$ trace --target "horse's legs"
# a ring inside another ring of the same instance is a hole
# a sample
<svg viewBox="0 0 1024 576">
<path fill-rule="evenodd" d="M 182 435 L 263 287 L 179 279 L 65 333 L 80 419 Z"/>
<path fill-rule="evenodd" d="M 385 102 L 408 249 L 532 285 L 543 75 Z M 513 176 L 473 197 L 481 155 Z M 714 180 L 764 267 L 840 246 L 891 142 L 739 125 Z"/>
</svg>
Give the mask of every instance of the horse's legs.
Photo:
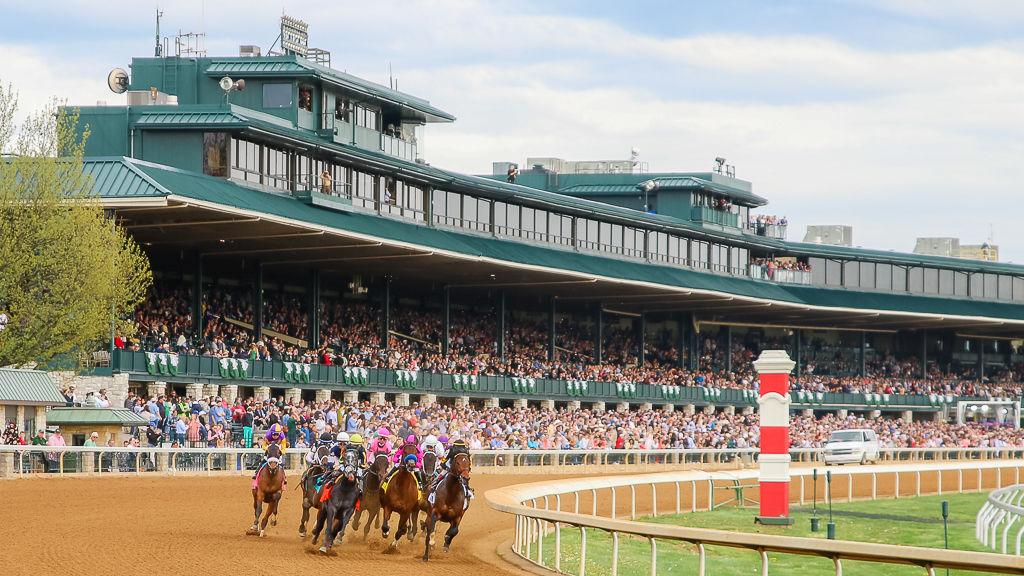
<svg viewBox="0 0 1024 576">
<path fill-rule="evenodd" d="M 391 545 L 392 548 L 397 548 L 398 542 L 402 537 L 408 533 L 409 525 L 410 513 L 406 512 L 407 513 L 400 513 L 399 527 L 396 532 L 394 540 Z"/>
<path fill-rule="evenodd" d="M 318 510 L 317 518 L 313 530 L 311 544 L 315 545 L 316 544 L 323 529 L 326 518 L 326 503 Z"/>
<path fill-rule="evenodd" d="M 417 503 L 416 507 L 410 512 L 408 533 L 408 537 L 409 541 L 413 541 L 418 531 L 419 513 L 420 513 L 419 504 Z"/>
<path fill-rule="evenodd" d="M 261 499 L 258 497 L 257 490 L 253 489 L 253 499 L 254 521 L 252 526 L 251 531 L 255 533 L 258 529 L 258 525 L 259 519 L 261 512 Z"/>
<path fill-rule="evenodd" d="M 367 510 L 367 517 L 363 532 L 363 541 L 367 540 L 369 531 L 371 530 L 371 524 L 376 527 L 380 527 L 380 510 L 379 506 L 375 509 L 371 510 Z"/>
<path fill-rule="evenodd" d="M 461 517 L 453 519 L 445 535 L 444 551 L 448 552 L 452 541 L 459 531 L 459 524 L 461 521 Z"/>
<path fill-rule="evenodd" d="M 383 523 L 381 529 L 382 538 L 387 539 L 390 531 L 389 520 L 390 520 L 391 510 L 387 504 L 382 507 L 382 513 Z"/>
<path fill-rule="evenodd" d="M 333 545 L 335 534 L 335 516 L 336 512 L 335 507 L 332 502 L 328 501 L 324 505 L 326 519 L 325 520 L 325 532 L 321 547 L 319 548 L 319 552 L 323 554 L 327 553 Z"/>
<path fill-rule="evenodd" d="M 339 528 L 337 532 L 339 542 L 343 541 L 345 530 L 348 524 L 354 513 L 354 511 L 351 507 L 342 511 L 339 521 Z"/>
<path fill-rule="evenodd" d="M 426 563 L 429 559 L 429 553 L 431 545 L 431 540 L 435 525 L 436 520 L 431 509 L 426 514 L 424 533 L 424 553 L 422 559 Z"/>
<path fill-rule="evenodd" d="M 278 493 L 277 497 L 271 499 L 271 502 L 267 503 L 266 511 L 263 514 L 260 527 L 259 534 L 260 537 L 265 537 L 267 533 L 265 533 L 268 522 L 272 515 L 276 514 L 278 499 L 280 497 L 280 493 Z"/>
<path fill-rule="evenodd" d="M 300 538 L 305 538 L 306 534 L 306 526 L 309 518 L 311 505 L 308 499 L 304 495 L 302 502 L 302 514 L 300 523 L 299 532 Z"/>
<path fill-rule="evenodd" d="M 362 512 L 361 508 L 355 511 L 353 515 L 352 522 L 352 528 L 354 532 L 357 532 L 359 527 L 359 522 Z"/>
</svg>

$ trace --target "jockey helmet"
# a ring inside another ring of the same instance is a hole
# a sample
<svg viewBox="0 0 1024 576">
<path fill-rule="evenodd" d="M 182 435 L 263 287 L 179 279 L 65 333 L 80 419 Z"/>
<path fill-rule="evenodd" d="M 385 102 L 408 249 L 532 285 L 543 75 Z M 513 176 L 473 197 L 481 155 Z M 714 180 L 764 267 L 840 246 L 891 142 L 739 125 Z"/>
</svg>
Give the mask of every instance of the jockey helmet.
<svg viewBox="0 0 1024 576">
<path fill-rule="evenodd" d="M 385 427 L 380 427 L 377 431 L 377 435 L 380 437 L 388 437 L 391 435 L 390 434 L 389 430 Z"/>
<path fill-rule="evenodd" d="M 353 444 L 362 444 L 363 440 L 362 436 L 360 434 L 356 433 L 357 434 L 352 434 L 349 439 L 349 442 Z"/>
<path fill-rule="evenodd" d="M 411 434 L 406 437 L 405 442 L 410 444 L 414 444 L 416 443 L 416 439 L 415 435 Z"/>
<path fill-rule="evenodd" d="M 437 437 L 433 436 L 435 435 L 429 434 L 424 440 L 424 444 L 430 446 L 431 446 L 435 445 L 438 441 Z"/>
<path fill-rule="evenodd" d="M 344 432 L 340 432 L 337 436 L 337 441 L 340 443 L 347 443 L 350 439 L 348 434 Z"/>
<path fill-rule="evenodd" d="M 333 436 L 328 432 L 323 432 L 320 437 L 320 442 L 326 443 L 330 443 L 334 440 Z"/>
<path fill-rule="evenodd" d="M 403 460 L 406 462 L 412 461 L 413 462 L 417 462 L 418 460 L 416 456 L 417 455 L 410 454 L 405 456 Z"/>
<path fill-rule="evenodd" d="M 452 445 L 455 446 L 466 446 L 466 442 L 462 439 L 458 438 L 453 441 Z"/>
<path fill-rule="evenodd" d="M 438 439 L 438 440 L 442 445 L 446 445 L 448 444 L 449 440 L 448 436 L 442 434 Z"/>
</svg>

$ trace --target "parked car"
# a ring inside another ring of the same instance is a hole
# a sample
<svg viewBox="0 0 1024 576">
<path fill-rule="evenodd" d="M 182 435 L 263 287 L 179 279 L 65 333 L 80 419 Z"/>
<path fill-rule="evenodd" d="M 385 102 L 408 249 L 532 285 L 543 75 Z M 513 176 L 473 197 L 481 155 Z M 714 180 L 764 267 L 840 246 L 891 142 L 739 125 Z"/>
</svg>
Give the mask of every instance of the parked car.
<svg viewBox="0 0 1024 576">
<path fill-rule="evenodd" d="M 868 429 L 849 429 L 833 431 L 824 447 L 824 458 L 826 465 L 837 464 L 864 464 L 877 461 L 879 457 L 879 443 L 875 431 Z"/>
</svg>

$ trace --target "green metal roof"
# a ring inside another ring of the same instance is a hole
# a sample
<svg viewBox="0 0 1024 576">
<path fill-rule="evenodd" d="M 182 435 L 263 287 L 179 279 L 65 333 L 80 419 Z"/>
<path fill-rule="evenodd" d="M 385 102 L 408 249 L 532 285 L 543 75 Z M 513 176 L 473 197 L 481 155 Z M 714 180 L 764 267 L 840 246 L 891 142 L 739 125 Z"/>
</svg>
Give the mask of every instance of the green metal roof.
<svg viewBox="0 0 1024 576">
<path fill-rule="evenodd" d="M 47 425 L 109 425 L 132 426 L 144 426 L 149 424 L 148 420 L 129 409 L 123 408 L 68 407 L 52 408 L 47 413 Z"/>
<path fill-rule="evenodd" d="M 179 129 L 185 126 L 192 128 L 199 127 L 218 127 L 222 128 L 243 127 L 248 125 L 247 119 L 231 111 L 222 107 L 210 110 L 193 110 L 197 107 L 182 108 L 178 111 L 151 111 L 144 108 L 134 110 L 141 113 L 134 123 L 135 126 L 149 129 L 156 128 L 170 128 Z"/>
<path fill-rule="evenodd" d="M 233 209 L 253 211 L 336 230 L 466 255 L 626 280 L 646 282 L 681 288 L 689 288 L 805 305 L 986 317 L 1001 319 L 1024 320 L 1024 306 L 1009 303 L 955 299 L 941 297 L 865 292 L 831 288 L 798 286 L 709 273 L 686 268 L 630 261 L 562 250 L 546 246 L 467 234 L 404 222 L 368 214 L 333 211 L 305 204 L 287 195 L 269 193 L 246 187 L 227 180 L 139 161 L 129 161 L 162 187 L 177 196 L 203 201 Z"/>
<path fill-rule="evenodd" d="M 557 190 L 561 194 L 572 196 L 589 196 L 608 195 L 612 196 L 627 195 L 637 195 L 638 191 L 637 186 L 626 184 L 579 184 Z"/>
<path fill-rule="evenodd" d="M 737 202 L 754 207 L 766 205 L 768 200 L 750 192 L 692 176 L 683 176 L 681 177 L 657 177 L 638 184 L 641 188 L 649 182 L 654 184 L 654 191 L 677 190 L 687 190 L 698 189 L 729 197 Z"/>
<path fill-rule="evenodd" d="M 56 406 L 65 404 L 65 400 L 57 386 L 47 373 L 42 371 L 5 368 L 0 368 L 0 404 L 23 404 Z"/>
<path fill-rule="evenodd" d="M 94 179 L 94 189 L 103 197 L 148 197 L 165 195 L 167 191 L 159 188 L 150 178 L 139 171 L 135 166 L 121 158 L 101 158 L 88 161 L 84 163 L 84 171 Z"/>
<path fill-rule="evenodd" d="M 315 77 L 326 83 L 370 97 L 411 109 L 426 115 L 428 121 L 455 121 L 455 116 L 431 105 L 428 101 L 355 76 L 314 63 L 298 56 L 281 56 L 222 58 L 213 59 L 204 72 L 209 76 L 232 75 L 236 76 L 291 77 Z"/>
</svg>

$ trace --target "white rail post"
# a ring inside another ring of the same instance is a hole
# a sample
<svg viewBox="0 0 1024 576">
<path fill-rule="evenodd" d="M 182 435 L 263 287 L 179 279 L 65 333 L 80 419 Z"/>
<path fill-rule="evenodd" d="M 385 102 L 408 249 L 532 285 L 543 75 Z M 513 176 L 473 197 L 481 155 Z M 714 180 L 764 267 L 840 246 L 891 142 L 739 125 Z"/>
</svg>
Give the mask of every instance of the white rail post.
<svg viewBox="0 0 1024 576">
<path fill-rule="evenodd" d="M 561 572 L 561 538 L 560 534 L 561 528 L 559 522 L 555 522 L 554 525 L 555 535 L 554 544 L 555 548 L 554 553 L 554 568 L 556 572 Z"/>
<path fill-rule="evenodd" d="M 899 499 L 900 486 L 899 477 L 900 479 L 899 473 L 898 471 L 894 473 L 895 479 L 894 478 L 895 494 L 895 499 Z"/>
<path fill-rule="evenodd" d="M 937 475 L 937 494 L 941 496 L 943 492 L 942 481 L 942 470 L 940 469 L 936 471 Z"/>
<path fill-rule="evenodd" d="M 675 482 L 676 494 L 676 515 L 681 514 L 681 491 L 680 482 Z"/>
<path fill-rule="evenodd" d="M 653 517 L 658 517 L 657 497 L 656 484 L 652 482 L 651 484 L 652 498 L 652 513 Z"/>
<path fill-rule="evenodd" d="M 919 470 L 915 472 L 916 483 L 915 492 L 916 497 L 921 497 L 921 474 Z"/>
<path fill-rule="evenodd" d="M 614 519 L 616 518 L 616 492 L 615 487 L 611 487 L 611 518 Z"/>
<path fill-rule="evenodd" d="M 561 501 L 560 494 L 555 494 L 555 498 L 556 508 L 557 511 L 561 512 Z"/>
<path fill-rule="evenodd" d="M 631 500 L 630 518 L 631 520 L 636 518 L 636 493 L 635 484 L 630 484 Z"/>
<path fill-rule="evenodd" d="M 834 557 L 833 559 L 835 571 L 835 576 L 843 576 L 842 560 L 838 557 Z"/>
<path fill-rule="evenodd" d="M 847 487 L 848 491 L 847 496 L 847 502 L 853 502 L 853 474 L 852 472 L 847 475 L 848 479 Z"/>
<path fill-rule="evenodd" d="M 650 576 L 657 576 L 657 547 L 655 538 L 651 537 L 650 539 L 651 557 L 651 565 Z"/>
<path fill-rule="evenodd" d="M 962 494 L 963 492 L 963 472 L 962 468 L 958 468 L 957 470 L 958 480 L 958 493 Z"/>
<path fill-rule="evenodd" d="M 539 519 L 537 521 L 537 552 L 538 564 L 543 567 L 544 566 L 543 551 L 543 539 L 546 525 L 546 521 Z"/>
<path fill-rule="evenodd" d="M 982 468 L 978 467 L 980 468 L 977 468 L 977 491 L 981 491 L 983 489 L 983 485 Z"/>
<path fill-rule="evenodd" d="M 611 576 L 617 576 L 618 572 L 619 543 L 619 537 L 618 532 L 611 532 L 612 540 L 612 553 L 610 570 L 611 568 Z"/>
<path fill-rule="evenodd" d="M 804 486 L 805 479 L 805 475 L 800 475 L 799 478 L 800 489 L 799 490 L 799 503 L 802 507 L 804 504 L 804 494 L 805 484 Z"/>
<path fill-rule="evenodd" d="M 581 537 L 580 552 L 580 557 L 579 576 L 585 576 L 586 572 L 586 546 L 587 542 L 586 533 L 586 529 L 584 526 L 580 526 Z"/>
<path fill-rule="evenodd" d="M 877 497 L 877 473 L 872 470 L 871 477 L 872 481 L 871 486 L 871 499 L 876 501 Z"/>
<path fill-rule="evenodd" d="M 597 516 L 597 508 L 598 494 L 596 489 L 591 489 L 592 499 L 592 515 Z"/>
<path fill-rule="evenodd" d="M 698 556 L 698 576 L 706 576 L 706 552 L 705 547 L 703 543 L 697 542 Z"/>
<path fill-rule="evenodd" d="M 1022 538 L 1024 538 L 1024 525 L 1022 525 L 1021 529 L 1017 531 L 1016 540 L 1015 554 L 1019 556 L 1021 555 L 1021 550 Z"/>
<path fill-rule="evenodd" d="M 528 560 L 531 559 L 532 545 L 533 518 L 527 517 L 526 520 L 525 532 L 526 546 L 526 553 L 525 555 Z"/>
<path fill-rule="evenodd" d="M 712 511 L 714 505 L 713 480 L 709 478 L 708 483 L 708 511 Z"/>
<path fill-rule="evenodd" d="M 761 576 L 769 576 L 768 561 L 768 556 L 766 550 L 760 549 L 759 553 L 761 561 Z"/>
</svg>

